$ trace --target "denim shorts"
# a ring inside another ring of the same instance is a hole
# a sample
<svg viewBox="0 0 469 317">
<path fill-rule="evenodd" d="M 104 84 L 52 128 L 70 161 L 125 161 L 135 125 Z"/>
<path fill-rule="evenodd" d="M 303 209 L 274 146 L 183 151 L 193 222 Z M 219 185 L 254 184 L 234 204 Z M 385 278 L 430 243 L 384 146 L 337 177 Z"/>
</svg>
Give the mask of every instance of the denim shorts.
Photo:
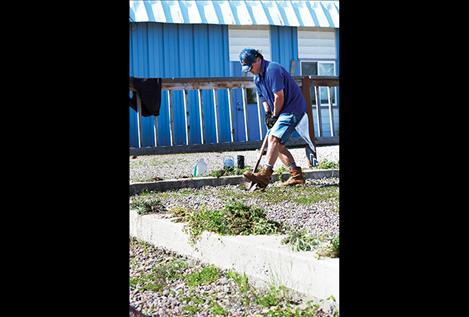
<svg viewBox="0 0 469 317">
<path fill-rule="evenodd" d="M 288 140 L 292 133 L 294 132 L 297 125 L 300 121 L 304 115 L 304 113 L 300 114 L 282 113 L 272 128 L 268 131 L 268 135 L 272 135 L 280 139 L 280 144 L 285 144 Z"/>
</svg>

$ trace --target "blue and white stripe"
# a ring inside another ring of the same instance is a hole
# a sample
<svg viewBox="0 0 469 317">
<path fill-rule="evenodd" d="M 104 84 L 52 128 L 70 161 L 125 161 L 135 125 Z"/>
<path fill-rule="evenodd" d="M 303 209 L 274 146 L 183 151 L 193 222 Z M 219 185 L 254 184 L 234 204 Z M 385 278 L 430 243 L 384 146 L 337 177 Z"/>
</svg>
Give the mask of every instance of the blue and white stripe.
<svg viewBox="0 0 469 317">
<path fill-rule="evenodd" d="M 268 25 L 302 27 L 312 27 L 339 28 L 339 1 L 332 1 L 270 0 L 239 0 L 235 1 L 219 0 L 207 0 L 201 1 L 197 0 L 130 0 L 130 22 L 150 22 L 192 24 L 213 24 L 236 25 Z"/>
</svg>

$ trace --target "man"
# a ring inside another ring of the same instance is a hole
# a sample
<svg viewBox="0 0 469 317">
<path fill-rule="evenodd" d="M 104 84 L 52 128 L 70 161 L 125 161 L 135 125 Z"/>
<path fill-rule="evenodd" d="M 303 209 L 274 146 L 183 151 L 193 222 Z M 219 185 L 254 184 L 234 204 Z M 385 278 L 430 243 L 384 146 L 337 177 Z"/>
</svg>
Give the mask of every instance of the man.
<svg viewBox="0 0 469 317">
<path fill-rule="evenodd" d="M 266 113 L 265 118 L 265 122 L 268 128 L 268 146 L 266 158 L 267 162 L 263 168 L 257 173 L 248 172 L 244 173 L 245 177 L 262 188 L 266 187 L 270 182 L 274 164 L 278 158 L 288 167 L 291 175 L 289 179 L 281 185 L 288 186 L 305 183 L 301 168 L 297 166 L 293 157 L 289 150 L 285 146 L 285 144 L 306 112 L 306 103 L 299 87 L 291 76 L 280 64 L 265 60 L 260 52 L 251 48 L 246 48 L 241 51 L 239 56 L 243 72 L 251 72 L 255 77 L 254 79 L 258 95 Z"/>
</svg>

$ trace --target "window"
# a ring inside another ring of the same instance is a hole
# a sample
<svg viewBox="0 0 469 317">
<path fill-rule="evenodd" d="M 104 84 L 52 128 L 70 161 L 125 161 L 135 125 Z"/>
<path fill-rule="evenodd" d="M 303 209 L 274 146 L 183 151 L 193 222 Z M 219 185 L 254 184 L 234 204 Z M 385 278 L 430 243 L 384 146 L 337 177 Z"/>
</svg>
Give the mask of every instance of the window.
<svg viewBox="0 0 469 317">
<path fill-rule="evenodd" d="M 300 63 L 300 67 L 301 75 L 320 76 L 335 76 L 335 61 L 316 61 L 302 60 Z M 319 92 L 320 99 L 322 104 L 327 104 L 328 102 L 327 87 L 320 87 Z M 331 97 L 333 106 L 336 102 L 336 87 L 331 90 Z M 315 95 L 313 86 L 310 90 L 310 95 L 312 100 L 312 104 L 316 105 Z"/>
<path fill-rule="evenodd" d="M 247 95 L 247 104 L 257 104 L 257 100 L 256 89 L 254 88 L 248 88 L 246 89 Z"/>
</svg>

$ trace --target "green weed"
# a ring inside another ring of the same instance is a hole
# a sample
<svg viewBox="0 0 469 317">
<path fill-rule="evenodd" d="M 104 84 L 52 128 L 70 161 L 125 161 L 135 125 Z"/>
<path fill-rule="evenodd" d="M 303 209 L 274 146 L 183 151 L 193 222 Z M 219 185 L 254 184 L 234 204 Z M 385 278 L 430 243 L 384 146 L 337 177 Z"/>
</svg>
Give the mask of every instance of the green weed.
<svg viewBox="0 0 469 317">
<path fill-rule="evenodd" d="M 164 212 L 166 210 L 164 206 L 161 201 L 148 193 L 144 193 L 139 195 L 131 197 L 130 208 L 132 209 L 136 209 L 138 214 L 142 215 L 152 213 Z"/>
<path fill-rule="evenodd" d="M 325 159 L 320 162 L 319 163 L 317 167 L 319 169 L 339 169 L 339 162 L 330 161 L 326 159 Z"/>
<path fill-rule="evenodd" d="M 199 271 L 189 274 L 184 277 L 186 281 L 189 286 L 193 286 L 204 285 L 209 284 L 219 279 L 220 275 L 220 273 L 219 269 L 213 266 L 206 266 Z"/>
<path fill-rule="evenodd" d="M 200 236 L 203 231 L 209 231 L 224 235 L 238 235 L 261 234 L 270 234 L 278 232 L 280 228 L 280 224 L 266 219 L 264 210 L 260 208 L 245 205 L 244 203 L 237 201 L 233 201 L 225 205 L 222 210 L 209 210 L 205 208 L 189 213 L 186 218 L 187 222 L 186 230 L 190 235 L 193 242 Z"/>
<path fill-rule="evenodd" d="M 281 241 L 282 244 L 286 244 L 291 246 L 292 250 L 297 251 L 310 251 L 314 249 L 320 242 L 318 238 L 310 235 L 304 230 L 293 230 L 287 233 L 289 234 Z"/>
</svg>

